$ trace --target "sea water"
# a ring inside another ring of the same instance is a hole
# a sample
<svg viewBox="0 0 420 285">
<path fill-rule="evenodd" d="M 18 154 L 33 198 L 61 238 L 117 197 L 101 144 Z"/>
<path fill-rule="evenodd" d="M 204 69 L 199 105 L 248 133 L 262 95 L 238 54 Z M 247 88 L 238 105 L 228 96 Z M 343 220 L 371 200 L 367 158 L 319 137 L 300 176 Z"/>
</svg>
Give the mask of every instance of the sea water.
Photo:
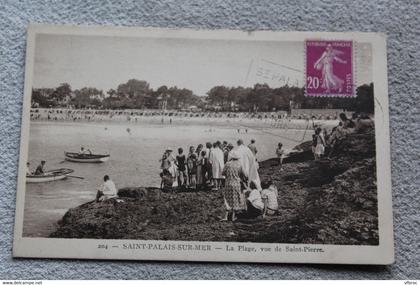
<svg viewBox="0 0 420 285">
<path fill-rule="evenodd" d="M 182 147 L 187 155 L 189 146 L 196 146 L 207 142 L 226 141 L 236 145 L 236 141 L 240 138 L 248 145 L 251 139 L 255 139 L 258 151 L 257 158 L 263 160 L 274 157 L 277 144 L 281 141 L 285 149 L 290 149 L 301 142 L 310 139 L 313 131 L 275 129 L 266 127 L 246 129 L 242 127 L 238 133 L 238 126 L 227 124 L 223 126 L 208 126 L 189 124 L 134 124 L 121 122 L 117 123 L 59 122 L 31 122 L 28 158 L 32 172 L 41 160 L 47 160 L 46 169 L 69 168 L 75 170 L 72 175 L 84 177 L 84 179 L 70 178 L 58 181 L 43 183 L 26 183 L 23 235 L 29 237 L 46 237 L 55 229 L 57 221 L 62 217 L 69 208 L 76 207 L 95 198 L 97 190 L 102 183 L 104 174 L 109 175 L 118 188 L 138 186 L 160 186 L 160 159 L 164 150 L 170 146 L 177 155 L 177 148 Z M 90 149 L 94 153 L 102 154 L 107 153 L 111 155 L 109 161 L 102 163 L 77 163 L 64 161 L 64 151 L 77 152 L 81 146 Z"/>
</svg>

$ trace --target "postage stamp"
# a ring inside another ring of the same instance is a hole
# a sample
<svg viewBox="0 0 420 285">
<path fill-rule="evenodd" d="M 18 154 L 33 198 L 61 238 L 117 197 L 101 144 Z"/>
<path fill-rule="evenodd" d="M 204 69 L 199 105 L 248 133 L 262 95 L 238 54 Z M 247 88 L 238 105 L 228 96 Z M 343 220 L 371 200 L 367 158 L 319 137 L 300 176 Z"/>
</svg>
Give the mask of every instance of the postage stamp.
<svg viewBox="0 0 420 285">
<path fill-rule="evenodd" d="M 306 96 L 326 96 L 349 97 L 355 97 L 356 95 L 354 84 L 355 77 L 353 73 L 353 41 L 315 40 L 307 40 L 305 43 L 306 52 L 305 53 L 306 61 L 305 84 Z"/>
</svg>

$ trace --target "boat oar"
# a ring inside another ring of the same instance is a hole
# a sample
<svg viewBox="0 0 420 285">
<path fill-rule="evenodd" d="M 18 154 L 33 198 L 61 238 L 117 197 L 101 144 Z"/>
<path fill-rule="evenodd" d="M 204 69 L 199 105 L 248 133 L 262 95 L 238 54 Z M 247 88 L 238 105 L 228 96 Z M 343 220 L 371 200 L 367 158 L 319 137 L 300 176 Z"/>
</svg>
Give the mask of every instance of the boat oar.
<svg viewBox="0 0 420 285">
<path fill-rule="evenodd" d="M 66 176 L 68 177 L 80 179 L 84 179 L 84 177 L 69 175 Z"/>
</svg>

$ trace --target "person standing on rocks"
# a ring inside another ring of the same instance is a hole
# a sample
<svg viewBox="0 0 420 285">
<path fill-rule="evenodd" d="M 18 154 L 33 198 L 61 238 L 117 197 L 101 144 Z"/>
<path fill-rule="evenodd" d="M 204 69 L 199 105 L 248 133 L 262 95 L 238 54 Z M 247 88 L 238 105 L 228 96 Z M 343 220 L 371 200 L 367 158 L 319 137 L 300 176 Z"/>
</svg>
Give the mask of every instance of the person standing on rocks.
<svg viewBox="0 0 420 285">
<path fill-rule="evenodd" d="M 229 159 L 229 155 L 232 150 L 235 147 L 230 143 L 224 148 L 223 152 L 224 150 L 224 163 L 226 164 Z"/>
<path fill-rule="evenodd" d="M 159 160 L 161 163 L 161 167 L 160 167 L 162 171 L 166 169 L 167 170 L 168 170 L 170 166 L 170 162 L 168 158 L 168 150 L 166 150 L 163 154 L 161 159 Z"/>
<path fill-rule="evenodd" d="M 229 213 L 233 214 L 232 215 L 232 221 L 236 221 L 236 215 L 237 213 L 246 209 L 244 196 L 241 190 L 241 177 L 244 176 L 243 170 L 241 164 L 239 160 L 241 156 L 237 151 L 232 151 L 229 156 L 230 160 L 226 164 L 222 172 L 222 175 L 225 176 L 225 185 L 223 189 L 224 205 L 225 203 L 226 212 L 225 216 L 221 221 L 228 221 Z"/>
<path fill-rule="evenodd" d="M 212 169 L 212 176 L 214 188 L 212 189 L 217 190 L 218 190 L 221 184 L 221 181 L 223 177 L 222 175 L 222 171 L 224 167 L 224 156 L 223 152 L 220 147 L 221 147 L 221 143 L 219 141 L 215 143 L 214 142 L 212 150 L 210 154 L 209 159 Z"/>
<path fill-rule="evenodd" d="M 260 178 L 258 172 L 258 163 L 257 163 L 254 155 L 250 149 L 246 146 L 244 144 L 242 139 L 237 140 L 237 148 L 234 150 L 238 152 L 238 153 L 240 157 L 239 161 L 240 161 L 244 174 L 248 181 L 248 187 L 252 181 L 253 182 L 254 182 L 257 187 L 258 190 L 263 190 L 261 189 Z"/>
<path fill-rule="evenodd" d="M 169 163 L 169 167 L 168 170 L 171 174 L 173 178 L 176 178 L 177 170 L 177 166 L 176 168 L 175 161 L 176 159 L 173 154 L 173 150 L 172 148 L 168 148 L 167 151 L 167 159 Z"/>
<path fill-rule="evenodd" d="M 183 148 L 179 148 L 178 150 L 178 154 L 176 157 L 176 161 L 175 163 L 177 167 L 177 173 L 178 183 L 178 187 L 184 187 L 187 183 L 187 178 L 186 159 L 185 154 L 183 154 Z"/>
<path fill-rule="evenodd" d="M 206 153 L 203 149 L 199 155 L 197 162 L 197 174 L 196 172 L 197 180 L 197 188 L 201 188 L 202 186 L 205 182 L 205 170 L 206 160 L 205 155 L 206 157 Z"/>
<path fill-rule="evenodd" d="M 187 164 L 188 182 L 188 186 L 195 188 L 196 182 L 196 177 L 197 168 L 197 157 L 195 153 L 195 149 L 194 146 L 190 146 L 188 155 L 187 156 Z M 194 181 L 192 181 L 193 179 L 193 175 L 194 177 Z"/>
<path fill-rule="evenodd" d="M 201 156 L 201 152 L 203 149 L 203 145 L 201 144 L 200 143 L 197 147 L 196 151 L 195 152 L 198 158 Z"/>
<path fill-rule="evenodd" d="M 279 141 L 278 146 L 276 150 L 276 154 L 279 162 L 280 170 L 283 170 L 282 166 L 283 162 L 284 154 L 284 149 L 282 149 L 283 144 L 280 142 Z"/>
<path fill-rule="evenodd" d="M 197 156 L 195 153 L 191 153 L 187 158 L 188 174 L 188 186 L 195 190 L 196 189 L 197 181 Z"/>
</svg>

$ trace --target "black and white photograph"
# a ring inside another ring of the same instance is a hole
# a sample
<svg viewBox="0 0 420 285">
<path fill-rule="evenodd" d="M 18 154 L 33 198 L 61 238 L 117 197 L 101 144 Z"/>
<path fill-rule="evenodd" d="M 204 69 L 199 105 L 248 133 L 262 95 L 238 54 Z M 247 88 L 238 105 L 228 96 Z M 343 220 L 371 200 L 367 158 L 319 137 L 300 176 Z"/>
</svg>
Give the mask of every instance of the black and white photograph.
<svg viewBox="0 0 420 285">
<path fill-rule="evenodd" d="M 375 262 L 392 262 L 392 222 L 383 218 L 390 216 L 389 150 L 386 91 L 386 70 L 378 72 L 375 64 L 386 56 L 376 47 L 382 43 L 380 36 L 315 33 L 253 33 L 225 31 L 129 30 L 124 34 L 123 29 L 53 28 L 45 30 L 33 28 L 27 57 L 25 95 L 20 165 L 15 250 L 25 257 L 24 250 L 19 250 L 19 241 L 31 240 L 52 243 L 62 240 L 69 242 L 89 240 L 92 250 L 82 254 L 63 253 L 63 257 L 161 259 L 171 260 L 170 254 L 179 250 L 195 252 L 191 260 L 239 260 L 264 261 L 264 254 L 268 254 L 267 261 L 298 262 L 314 261 L 334 262 L 342 245 L 348 253 L 387 246 L 386 258 Z M 325 45 L 317 56 L 304 43 L 314 39 L 317 46 Z M 141 256 L 141 250 L 160 251 L 161 257 Z M 139 253 L 132 256 L 113 254 L 112 250 Z M 351 42 L 350 48 L 339 50 L 340 41 Z M 340 79 L 342 66 L 353 73 Z M 354 94 L 340 94 L 342 83 Z M 39 249 L 38 257 L 57 257 L 59 253 L 44 255 Z M 307 92 L 316 83 L 317 96 Z M 312 253 L 312 257 L 289 257 L 293 255 Z M 328 252 L 330 245 L 335 247 L 333 255 Z M 358 261 L 364 263 L 362 252 Z M 318 60 L 309 64 L 312 56 Z M 216 259 L 205 254 L 218 255 Z"/>
</svg>

